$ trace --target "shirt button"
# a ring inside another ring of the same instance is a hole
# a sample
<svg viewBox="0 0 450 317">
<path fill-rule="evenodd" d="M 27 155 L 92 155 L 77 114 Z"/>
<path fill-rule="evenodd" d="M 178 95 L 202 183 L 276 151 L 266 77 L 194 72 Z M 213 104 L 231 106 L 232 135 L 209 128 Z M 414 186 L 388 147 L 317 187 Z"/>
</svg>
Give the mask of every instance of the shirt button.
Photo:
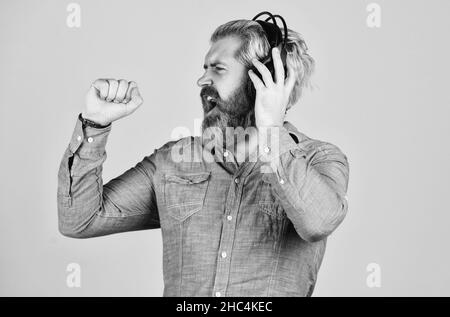
<svg viewBox="0 0 450 317">
<path fill-rule="evenodd" d="M 225 251 L 221 253 L 221 257 L 224 258 L 226 258 L 227 254 Z"/>
<path fill-rule="evenodd" d="M 267 147 L 263 147 L 265 148 L 263 149 L 266 154 L 268 154 L 270 152 L 270 148 L 266 146 Z"/>
<path fill-rule="evenodd" d="M 215 295 L 216 297 L 220 297 L 221 295 L 221 293 L 220 292 L 216 292 Z"/>
<path fill-rule="evenodd" d="M 90 137 L 86 140 L 90 143 L 94 142 L 93 141 L 93 139 L 94 138 Z"/>
<path fill-rule="evenodd" d="M 223 154 L 224 157 L 228 157 L 229 154 L 228 151 L 225 151 Z"/>
<path fill-rule="evenodd" d="M 227 220 L 231 221 L 232 220 L 232 216 L 230 215 L 228 215 L 227 218 Z"/>
<path fill-rule="evenodd" d="M 77 141 L 81 141 L 82 137 L 81 136 L 77 136 Z"/>
<path fill-rule="evenodd" d="M 279 183 L 282 184 L 284 184 L 284 180 L 282 179 L 280 179 Z"/>
<path fill-rule="evenodd" d="M 234 180 L 237 185 L 239 182 L 239 178 L 235 178 L 235 180 Z"/>
</svg>

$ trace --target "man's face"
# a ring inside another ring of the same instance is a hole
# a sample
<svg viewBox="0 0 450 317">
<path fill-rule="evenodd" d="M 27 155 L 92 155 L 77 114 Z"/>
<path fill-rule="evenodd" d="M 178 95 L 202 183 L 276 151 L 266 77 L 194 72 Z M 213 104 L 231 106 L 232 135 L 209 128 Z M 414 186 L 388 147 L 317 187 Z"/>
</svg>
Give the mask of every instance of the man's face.
<svg viewBox="0 0 450 317">
<path fill-rule="evenodd" d="M 202 125 L 203 130 L 209 127 L 219 127 L 223 132 L 228 127 L 243 127 L 254 126 L 254 98 L 250 95 L 248 86 L 251 82 L 247 74 L 247 68 L 240 62 L 235 57 L 237 51 L 241 45 L 241 40 L 236 37 L 226 37 L 213 43 L 205 58 L 204 67 L 205 71 L 202 77 L 197 81 L 198 85 L 202 88 L 200 94 L 204 111 L 204 119 Z"/>
</svg>

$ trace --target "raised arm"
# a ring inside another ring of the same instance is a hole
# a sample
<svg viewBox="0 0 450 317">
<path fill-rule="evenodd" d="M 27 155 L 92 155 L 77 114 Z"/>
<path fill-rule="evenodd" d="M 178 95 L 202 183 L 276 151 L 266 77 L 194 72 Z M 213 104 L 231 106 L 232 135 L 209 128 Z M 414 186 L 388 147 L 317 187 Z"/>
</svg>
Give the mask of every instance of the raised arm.
<svg viewBox="0 0 450 317">
<path fill-rule="evenodd" d="M 156 228 L 160 228 L 153 184 L 153 174 L 155 170 L 154 159 L 155 152 L 119 176 L 103 185 L 102 174 L 102 165 L 106 158 L 105 146 L 111 129 L 111 122 L 131 113 L 139 107 L 142 101 L 136 86 L 133 82 L 106 80 L 97 80 L 92 86 L 88 94 L 86 108 L 78 119 L 70 142 L 65 152 L 59 168 L 57 197 L 58 207 L 59 229 L 63 235 L 76 238 L 86 238 L 128 231 Z M 95 124 L 87 125 L 82 123 L 83 118 L 91 120 Z"/>
</svg>

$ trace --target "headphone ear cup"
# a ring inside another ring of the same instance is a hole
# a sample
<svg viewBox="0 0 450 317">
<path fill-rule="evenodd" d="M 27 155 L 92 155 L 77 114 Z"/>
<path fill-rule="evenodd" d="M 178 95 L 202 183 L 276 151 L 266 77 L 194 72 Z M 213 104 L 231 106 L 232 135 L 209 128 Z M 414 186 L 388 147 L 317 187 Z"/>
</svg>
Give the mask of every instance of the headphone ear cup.
<svg viewBox="0 0 450 317">
<path fill-rule="evenodd" d="M 288 75 L 287 63 L 286 58 L 287 60 L 287 52 L 285 48 L 282 48 L 280 52 L 280 56 L 282 61 L 284 70 L 285 78 L 286 79 Z"/>
<path fill-rule="evenodd" d="M 266 58 L 262 61 L 262 62 L 267 68 L 270 72 L 273 80 L 275 81 L 275 69 L 273 61 L 271 57 L 270 56 Z M 286 79 L 287 75 L 286 57 L 286 54 L 285 50 L 282 50 L 281 59 L 282 59 L 285 76 Z M 262 76 L 256 68 L 256 67 L 253 66 L 252 69 L 257 76 L 264 82 Z M 284 55 L 283 53 L 284 51 Z"/>
<path fill-rule="evenodd" d="M 264 64 L 270 72 L 272 77 L 273 81 L 275 81 L 275 70 L 272 58 L 269 58 Z"/>
<path fill-rule="evenodd" d="M 271 56 L 268 56 L 262 60 L 261 59 L 261 63 L 267 67 L 270 72 L 273 79 L 274 79 L 274 73 L 275 75 L 274 69 L 274 65 Z M 253 67 L 251 68 L 256 75 L 264 82 L 262 76 L 258 70 L 255 66 L 251 66 Z"/>
</svg>

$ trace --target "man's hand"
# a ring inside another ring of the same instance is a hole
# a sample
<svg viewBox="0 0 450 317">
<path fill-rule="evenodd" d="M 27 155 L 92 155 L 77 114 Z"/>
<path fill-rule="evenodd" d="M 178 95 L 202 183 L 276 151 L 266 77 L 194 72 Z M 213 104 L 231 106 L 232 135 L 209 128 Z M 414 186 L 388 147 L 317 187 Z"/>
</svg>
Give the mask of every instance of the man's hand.
<svg viewBox="0 0 450 317">
<path fill-rule="evenodd" d="M 287 67 L 288 71 L 288 75 L 286 80 L 282 61 L 279 50 L 275 47 L 272 51 L 272 58 L 274 62 L 275 76 L 275 82 L 266 66 L 256 59 L 253 60 L 253 64 L 262 75 L 263 81 L 251 70 L 249 70 L 249 76 L 252 81 L 256 91 L 255 108 L 256 127 L 271 127 L 275 126 L 282 127 L 284 120 L 286 108 L 287 107 L 290 95 L 295 83 L 295 78 L 292 66 L 288 63 Z"/>
<path fill-rule="evenodd" d="M 133 113 L 143 102 L 136 83 L 132 81 L 109 79 L 98 79 L 93 82 L 88 92 L 86 99 L 86 105 L 82 113 L 83 118 L 88 119 L 102 125 L 107 125 L 112 122 Z"/>
</svg>

